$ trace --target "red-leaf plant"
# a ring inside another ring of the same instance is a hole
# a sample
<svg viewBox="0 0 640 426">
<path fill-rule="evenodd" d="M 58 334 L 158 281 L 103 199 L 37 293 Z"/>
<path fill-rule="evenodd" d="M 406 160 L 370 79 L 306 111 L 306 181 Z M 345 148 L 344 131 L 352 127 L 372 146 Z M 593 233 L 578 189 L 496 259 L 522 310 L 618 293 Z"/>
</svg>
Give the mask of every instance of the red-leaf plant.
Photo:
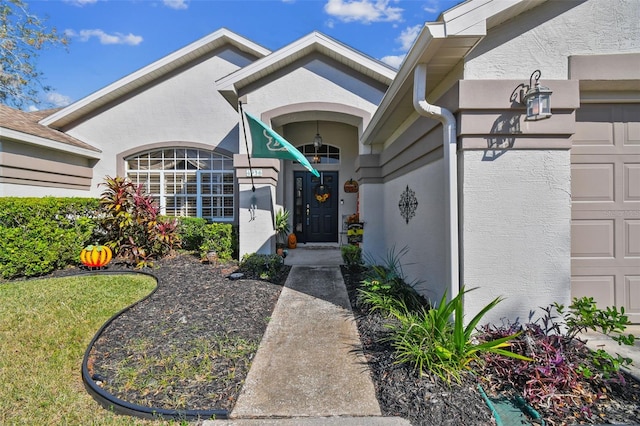
<svg viewBox="0 0 640 426">
<path fill-rule="evenodd" d="M 495 393 L 519 394 L 545 417 L 552 416 L 563 418 L 570 423 L 577 423 L 583 420 L 592 420 L 592 408 L 596 402 L 607 398 L 606 394 L 612 384 L 624 385 L 624 380 L 621 374 L 609 375 L 595 372 L 599 367 L 593 363 L 593 355 L 574 333 L 562 333 L 566 326 L 558 322 L 553 312 L 554 306 L 543 308 L 544 314 L 536 323 L 531 321 L 523 326 L 518 323 L 507 323 L 499 327 L 487 325 L 481 329 L 481 339 L 493 340 L 523 331 L 517 339 L 511 341 L 511 351 L 532 358 L 531 362 L 505 357 L 490 353 L 483 354 L 483 362 L 477 371 L 488 390 Z M 572 307 L 579 305 L 580 300 L 574 300 Z"/>
</svg>

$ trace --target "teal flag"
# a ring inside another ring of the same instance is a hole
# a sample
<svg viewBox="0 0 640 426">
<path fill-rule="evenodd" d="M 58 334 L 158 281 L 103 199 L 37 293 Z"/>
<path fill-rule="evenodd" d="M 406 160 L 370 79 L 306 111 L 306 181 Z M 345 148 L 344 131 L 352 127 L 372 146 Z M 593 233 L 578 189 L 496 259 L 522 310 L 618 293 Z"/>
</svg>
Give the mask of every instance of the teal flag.
<svg viewBox="0 0 640 426">
<path fill-rule="evenodd" d="M 319 172 L 313 168 L 305 156 L 286 140 L 275 132 L 259 119 L 244 111 L 249 124 L 252 142 L 252 156 L 258 158 L 275 158 L 292 160 L 297 161 L 313 174 L 318 177 L 320 176 Z"/>
</svg>

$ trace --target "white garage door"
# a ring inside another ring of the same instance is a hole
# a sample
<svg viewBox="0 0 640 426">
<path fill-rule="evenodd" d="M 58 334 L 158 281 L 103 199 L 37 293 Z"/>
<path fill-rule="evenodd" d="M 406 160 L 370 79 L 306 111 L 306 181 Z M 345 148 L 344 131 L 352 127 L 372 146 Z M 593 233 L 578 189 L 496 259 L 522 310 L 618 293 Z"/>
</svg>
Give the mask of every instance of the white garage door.
<svg viewBox="0 0 640 426">
<path fill-rule="evenodd" d="M 608 306 L 624 307 L 632 322 L 640 324 L 640 104 L 586 104 L 576 112 L 576 131 L 571 153 L 572 173 L 572 297 L 593 296 L 601 308 Z"/>
</svg>

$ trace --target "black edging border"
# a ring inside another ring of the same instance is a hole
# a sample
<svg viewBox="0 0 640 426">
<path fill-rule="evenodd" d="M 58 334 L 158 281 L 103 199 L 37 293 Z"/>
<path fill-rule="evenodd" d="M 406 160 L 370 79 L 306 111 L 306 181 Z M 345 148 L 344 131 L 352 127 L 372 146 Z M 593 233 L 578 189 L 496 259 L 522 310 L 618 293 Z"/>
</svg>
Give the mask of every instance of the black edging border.
<svg viewBox="0 0 640 426">
<path fill-rule="evenodd" d="M 121 310 L 104 323 L 96 333 L 86 349 L 83 359 L 81 370 L 83 383 L 88 393 L 103 407 L 116 413 L 147 419 L 201 420 L 206 419 L 228 419 L 228 411 L 223 409 L 205 410 L 175 410 L 142 406 L 122 400 L 106 391 L 95 383 L 88 370 L 88 361 L 92 348 L 105 329 L 117 318 L 135 306 L 149 298 L 156 293 L 161 284 L 157 276 L 149 272 L 137 271 L 94 271 L 76 274 L 74 276 L 107 275 L 129 275 L 136 274 L 149 276 L 155 279 L 156 287 L 146 296 Z"/>
</svg>

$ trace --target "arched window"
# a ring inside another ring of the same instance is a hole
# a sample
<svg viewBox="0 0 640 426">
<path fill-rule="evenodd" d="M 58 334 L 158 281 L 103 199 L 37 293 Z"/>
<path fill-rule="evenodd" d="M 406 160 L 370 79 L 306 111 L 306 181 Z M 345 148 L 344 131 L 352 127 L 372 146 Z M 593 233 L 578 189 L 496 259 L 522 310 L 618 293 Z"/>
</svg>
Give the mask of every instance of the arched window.
<svg viewBox="0 0 640 426">
<path fill-rule="evenodd" d="M 325 144 L 316 149 L 312 143 L 296 147 L 311 163 L 332 164 L 340 164 L 340 149 L 334 146 Z"/>
<path fill-rule="evenodd" d="M 135 184 L 143 184 L 146 190 L 159 203 L 161 215 L 200 217 L 213 221 L 234 221 L 234 171 L 232 158 L 212 151 L 186 148 L 169 148 L 148 151 L 126 158 L 126 174 Z"/>
</svg>

